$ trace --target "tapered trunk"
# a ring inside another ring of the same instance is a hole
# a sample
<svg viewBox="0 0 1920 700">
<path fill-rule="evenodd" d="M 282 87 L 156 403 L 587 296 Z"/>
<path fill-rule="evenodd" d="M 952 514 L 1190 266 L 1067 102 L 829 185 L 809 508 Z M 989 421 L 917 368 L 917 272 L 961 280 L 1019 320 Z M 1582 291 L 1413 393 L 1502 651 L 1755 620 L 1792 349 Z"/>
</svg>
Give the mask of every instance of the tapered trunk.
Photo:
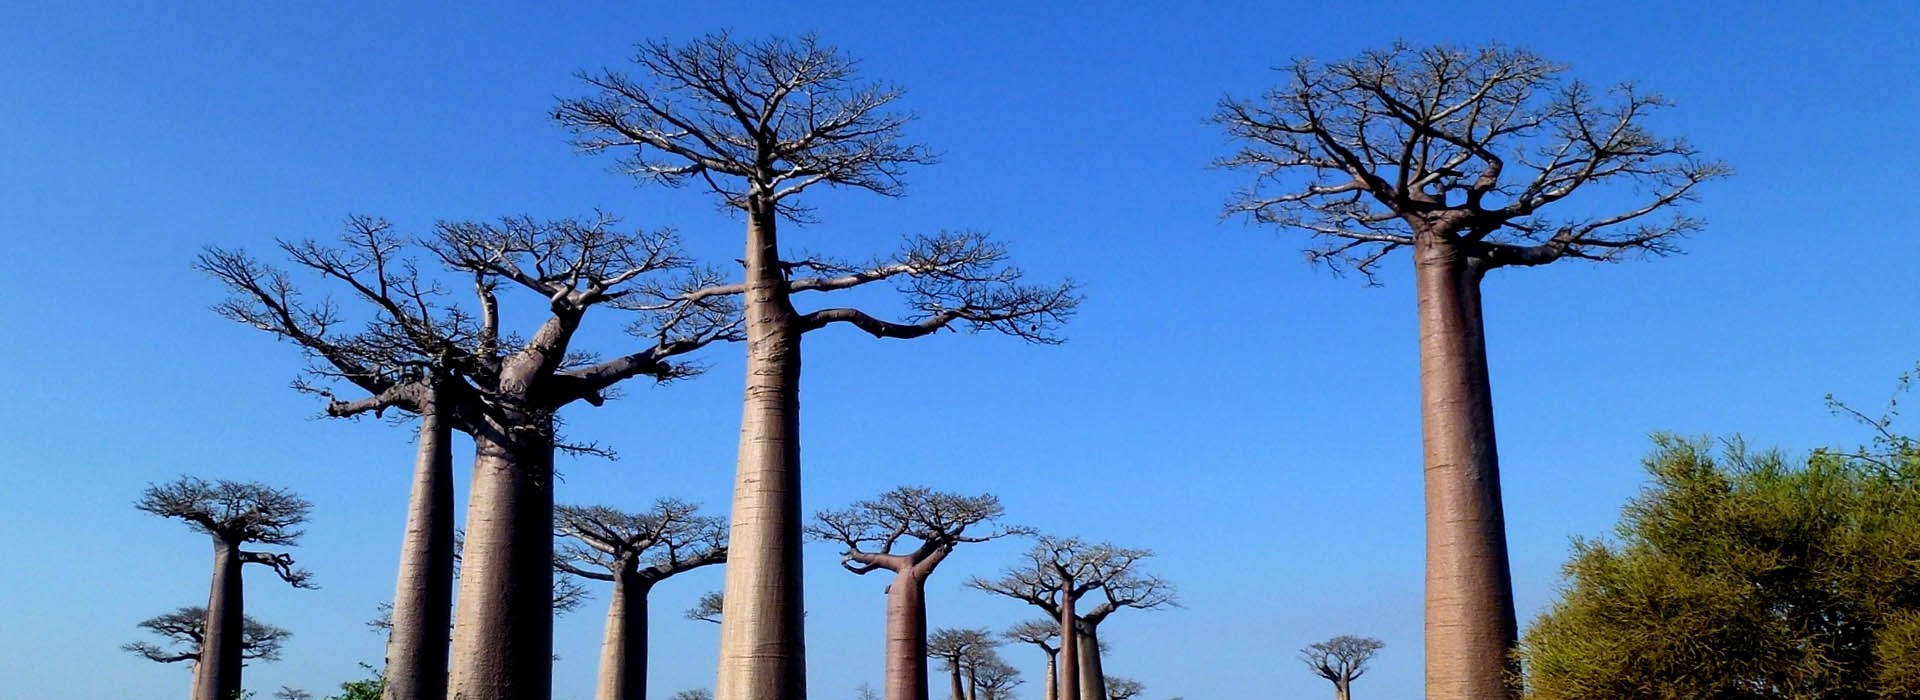
<svg viewBox="0 0 1920 700">
<path fill-rule="evenodd" d="M 802 530 L 799 422 L 800 338 L 779 258 L 772 204 L 755 198 L 749 213 L 746 254 L 747 373 L 726 572 L 716 700 L 804 700 L 805 672 L 801 554 Z"/>
<path fill-rule="evenodd" d="M 1058 655 L 1060 664 L 1057 672 L 1059 687 L 1058 700 L 1073 700 L 1081 697 L 1079 666 L 1079 650 L 1074 598 L 1072 594 L 1073 582 L 1067 581 L 1061 585 L 1060 605 L 1061 645 Z"/>
<path fill-rule="evenodd" d="M 1350 700 L 1350 681 L 1345 680 L 1335 681 L 1336 696 L 1336 700 Z"/>
<path fill-rule="evenodd" d="M 209 600 L 207 605 L 203 639 L 194 671 L 193 700 L 233 700 L 241 690 L 242 647 L 244 630 L 244 603 L 242 577 L 243 560 L 237 543 L 225 541 L 216 535 L 214 539 L 214 566 Z"/>
<path fill-rule="evenodd" d="M 977 675 L 973 672 L 969 672 L 967 686 L 967 700 L 979 700 L 979 687 Z"/>
<path fill-rule="evenodd" d="M 635 571 L 625 571 L 615 574 L 602 651 L 596 700 L 644 700 L 646 691 L 648 642 L 647 600 L 652 583 L 642 580 Z"/>
<path fill-rule="evenodd" d="M 1508 560 L 1479 289 L 1482 270 L 1439 235 L 1417 235 L 1415 249 L 1420 347 L 1427 523 L 1426 631 L 1426 696 L 1432 700 L 1486 700 L 1511 697 L 1509 664 L 1517 633 Z"/>
<path fill-rule="evenodd" d="M 950 676 L 951 686 L 950 690 L 952 700 L 965 700 L 963 681 L 961 667 L 961 661 L 957 657 L 950 660 Z"/>
<path fill-rule="evenodd" d="M 447 696 L 449 630 L 452 617 L 454 524 L 450 425 L 437 392 L 431 392 L 421 411 L 416 460 L 391 619 L 383 700 L 445 700 Z"/>
<path fill-rule="evenodd" d="M 1056 652 L 1048 652 L 1046 661 L 1044 687 L 1044 700 L 1057 700 L 1058 695 L 1057 678 L 1057 663 Z"/>
<path fill-rule="evenodd" d="M 910 568 L 896 575 L 887 592 L 887 627 L 884 700 L 929 700 L 930 684 L 927 663 L 925 598 L 924 582 Z"/>
<path fill-rule="evenodd" d="M 495 421 L 475 433 L 476 452 L 468 512 L 454 636 L 450 697 L 462 700 L 539 700 L 551 696 L 553 543 L 553 451 L 550 418 L 519 417 L 510 421 Z"/>
<path fill-rule="evenodd" d="M 1077 625 L 1078 666 L 1081 691 L 1080 697 L 1084 700 L 1107 700 L 1106 685 L 1097 633 L 1097 626 L 1082 620 Z"/>
</svg>

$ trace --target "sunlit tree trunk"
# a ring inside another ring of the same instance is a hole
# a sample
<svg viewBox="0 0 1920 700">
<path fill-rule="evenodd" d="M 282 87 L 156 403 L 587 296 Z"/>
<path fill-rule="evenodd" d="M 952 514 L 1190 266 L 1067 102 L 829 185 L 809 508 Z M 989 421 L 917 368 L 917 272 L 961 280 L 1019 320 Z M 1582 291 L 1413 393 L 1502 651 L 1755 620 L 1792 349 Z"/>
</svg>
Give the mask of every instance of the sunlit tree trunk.
<svg viewBox="0 0 1920 700">
<path fill-rule="evenodd" d="M 1106 687 L 1096 626 L 1080 619 L 1077 624 L 1079 684 L 1081 688 L 1080 697 L 1084 700 L 1107 700 Z"/>
<path fill-rule="evenodd" d="M 1061 629 L 1061 646 L 1058 653 L 1059 667 L 1057 672 L 1059 686 L 1058 699 L 1063 700 L 1081 698 L 1079 663 L 1079 636 L 1076 630 L 1075 598 L 1072 594 L 1074 583 L 1069 579 L 1061 584 L 1059 608 Z"/>
<path fill-rule="evenodd" d="M 430 390 L 421 410 L 416 462 L 391 620 L 383 700 L 444 700 L 447 696 L 449 630 L 451 625 L 453 586 L 454 506 L 451 457 L 451 430 L 439 392 Z"/>
<path fill-rule="evenodd" d="M 462 700 L 527 700 L 551 696 L 553 551 L 552 428 L 551 417 L 522 416 L 506 421 L 491 421 L 475 434 L 476 454 L 468 511 L 456 620 L 450 696 Z"/>
<path fill-rule="evenodd" d="M 1057 655 L 1049 654 L 1046 661 L 1044 688 L 1044 700 L 1056 700 L 1058 696 L 1057 663 Z"/>
<path fill-rule="evenodd" d="M 951 686 L 950 691 L 952 700 L 965 700 L 964 688 L 962 674 L 959 661 L 956 659 L 952 664 L 950 671 L 950 676 Z"/>
<path fill-rule="evenodd" d="M 646 696 L 648 653 L 648 598 L 652 584 L 642 579 L 629 562 L 627 570 L 615 574 L 600 663 L 600 673 L 596 700 L 643 700 Z"/>
<path fill-rule="evenodd" d="M 721 646 L 716 693 L 717 700 L 802 700 L 805 696 L 805 672 L 801 557 L 803 514 L 801 510 L 799 432 L 800 330 L 797 326 L 778 252 L 773 204 L 758 196 L 750 200 L 746 252 L 746 291 L 744 302 L 748 341 L 747 374 L 732 515 L 722 619 Z"/>
<path fill-rule="evenodd" d="M 888 605 L 884 700 L 928 700 L 930 694 L 928 666 L 924 581 L 910 567 L 897 575 L 887 590 Z"/>
<path fill-rule="evenodd" d="M 1517 632 L 1507 551 L 1479 287 L 1483 271 L 1450 240 L 1436 233 L 1424 232 L 1416 236 L 1415 263 L 1418 307 L 1427 526 L 1426 623 L 1425 627 L 1427 695 L 1434 700 L 1484 700 L 1510 697 L 1509 654 L 1516 642 Z"/>
<path fill-rule="evenodd" d="M 203 638 L 196 666 L 192 696 L 194 700 L 233 700 L 241 688 L 242 645 L 244 626 L 244 605 L 241 566 L 243 561 L 238 544 L 214 536 L 214 567 Z"/>
</svg>

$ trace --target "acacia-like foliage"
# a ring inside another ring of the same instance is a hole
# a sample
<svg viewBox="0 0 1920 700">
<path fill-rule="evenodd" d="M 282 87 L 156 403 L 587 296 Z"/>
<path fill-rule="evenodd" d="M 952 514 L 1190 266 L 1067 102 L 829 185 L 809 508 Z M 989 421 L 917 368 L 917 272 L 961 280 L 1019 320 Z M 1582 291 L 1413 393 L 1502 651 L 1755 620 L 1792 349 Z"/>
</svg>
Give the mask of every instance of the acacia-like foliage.
<svg viewBox="0 0 1920 700">
<path fill-rule="evenodd" d="M 185 476 L 170 483 L 149 485 L 135 505 L 138 510 L 163 517 L 182 520 L 195 530 L 232 546 L 253 543 L 287 546 L 296 544 L 305 531 L 299 527 L 306 523 L 312 504 L 289 490 L 274 488 L 259 483 L 224 480 L 209 481 L 191 476 Z M 293 558 L 289 554 L 239 550 L 241 562 L 269 566 L 284 581 L 298 588 L 315 588 L 309 570 L 295 567 Z"/>
<path fill-rule="evenodd" d="M 1281 69 L 1285 82 L 1257 100 L 1224 99 L 1213 117 L 1241 147 L 1218 164 L 1252 173 L 1255 179 L 1228 204 L 1227 213 L 1247 215 L 1257 222 L 1304 230 L 1321 242 L 1307 252 L 1309 259 L 1372 276 L 1378 261 L 1396 249 L 1412 246 L 1417 235 L 1438 235 L 1461 247 L 1483 270 L 1506 265 L 1539 265 L 1561 259 L 1614 260 L 1635 253 L 1663 254 L 1702 223 L 1685 215 L 1658 216 L 1694 197 L 1696 185 L 1729 173 L 1724 163 L 1702 157 L 1686 140 L 1655 136 L 1648 122 L 1668 101 L 1628 82 L 1603 91 L 1564 76 L 1565 68 L 1527 50 L 1496 45 L 1474 47 L 1398 45 L 1327 64 L 1303 59 Z M 1577 193 L 1602 191 L 1582 210 L 1558 204 Z"/>
<path fill-rule="evenodd" d="M 1132 678 L 1117 676 L 1106 676 L 1104 683 L 1108 700 L 1130 700 L 1143 694 L 1146 689 L 1145 684 Z"/>
<path fill-rule="evenodd" d="M 168 646 L 164 647 L 148 642 L 133 642 L 123 645 L 121 649 L 153 661 L 164 663 L 195 661 L 200 657 L 202 644 L 205 638 L 206 608 L 198 606 L 185 606 L 172 612 L 143 620 L 137 626 L 165 639 Z M 249 615 L 243 619 L 241 646 L 241 658 L 246 660 L 279 661 L 283 642 L 293 634 L 282 628 L 260 622 Z"/>
<path fill-rule="evenodd" d="M 1313 643 L 1300 651 L 1299 658 L 1317 675 L 1335 684 L 1337 688 L 1344 689 L 1353 681 L 1361 677 L 1368 669 L 1367 665 L 1375 654 L 1384 647 L 1384 643 L 1375 638 L 1341 635 L 1322 642 Z"/>
<path fill-rule="evenodd" d="M 972 578 L 966 583 L 970 587 L 1025 602 L 1057 617 L 1060 609 L 1058 595 L 1066 582 L 1073 582 L 1075 600 L 1097 591 L 1100 595 L 1098 604 L 1078 615 L 1083 623 L 1097 624 L 1121 608 L 1154 609 L 1178 605 L 1177 590 L 1170 582 L 1141 570 L 1140 563 L 1154 554 L 1151 550 L 1119 547 L 1107 542 L 1091 543 L 1075 538 L 1065 538 L 1043 535 L 1035 546 L 1026 552 L 1021 563 L 1005 569 L 998 579 Z"/>
<path fill-rule="evenodd" d="M 1563 597 L 1528 630 L 1522 648 L 1531 696 L 1540 700 L 1567 698 L 1910 698 L 1920 691 L 1920 574 L 1911 563 L 1920 558 L 1920 451 L 1890 453 L 1877 461 L 1825 450 L 1797 459 L 1777 451 L 1755 452 L 1735 440 L 1716 450 L 1711 442 L 1662 435 L 1646 464 L 1653 482 L 1624 509 L 1613 538 L 1576 541 Z"/>
<path fill-rule="evenodd" d="M 881 569 L 898 572 L 929 573 L 957 544 L 984 542 L 1003 537 L 1031 533 L 1030 528 L 994 524 L 1005 513 L 997 498 L 989 493 L 971 497 L 907 485 L 887 492 L 876 498 L 856 502 L 848 509 L 821 511 L 806 531 L 812 538 L 844 546 L 842 566 L 859 575 Z M 903 548 L 903 537 L 913 541 Z"/>
</svg>

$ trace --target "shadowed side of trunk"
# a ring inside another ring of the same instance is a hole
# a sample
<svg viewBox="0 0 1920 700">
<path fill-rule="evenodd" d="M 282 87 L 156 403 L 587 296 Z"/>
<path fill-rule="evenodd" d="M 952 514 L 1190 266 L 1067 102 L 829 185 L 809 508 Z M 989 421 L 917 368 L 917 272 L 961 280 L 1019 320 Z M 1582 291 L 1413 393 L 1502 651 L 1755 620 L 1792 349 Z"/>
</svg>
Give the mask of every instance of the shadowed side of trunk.
<svg viewBox="0 0 1920 700">
<path fill-rule="evenodd" d="M 928 663 L 924 582 L 910 569 L 897 574 L 887 591 L 887 627 L 884 700 L 929 700 L 930 686 Z"/>
<path fill-rule="evenodd" d="M 1059 607 L 1061 630 L 1061 646 L 1058 654 L 1059 660 L 1058 679 L 1059 687 L 1058 696 L 1059 700 L 1068 700 L 1081 698 L 1079 663 L 1079 637 L 1076 627 L 1075 599 L 1072 580 L 1068 580 L 1062 583 Z"/>
<path fill-rule="evenodd" d="M 476 450 L 463 556 L 464 572 L 460 578 L 450 696 L 462 700 L 512 700 L 550 696 L 552 652 L 553 512 L 551 418 L 515 421 L 512 428 L 492 424 L 475 436 Z"/>
<path fill-rule="evenodd" d="M 451 430 L 436 392 L 431 392 L 421 411 L 416 460 L 386 656 L 384 700 L 444 700 L 447 696 L 449 630 L 452 613 L 454 541 Z"/>
<path fill-rule="evenodd" d="M 1415 260 L 1418 306 L 1427 523 L 1426 642 L 1427 695 L 1436 700 L 1480 700 L 1512 697 L 1508 659 L 1517 637 L 1503 515 L 1479 288 L 1482 273 L 1445 238 L 1436 234 L 1416 237 Z"/>
<path fill-rule="evenodd" d="M 1079 683 L 1081 688 L 1080 697 L 1084 700 L 1107 700 L 1106 685 L 1096 625 L 1080 620 L 1076 625 L 1078 656 Z"/>
<path fill-rule="evenodd" d="M 642 580 L 636 571 L 628 570 L 615 574 L 600 663 L 599 678 L 596 700 L 642 700 L 646 697 L 648 654 L 648 598 L 652 583 Z"/>
<path fill-rule="evenodd" d="M 214 568 L 202 642 L 199 657 L 196 663 L 192 696 L 194 700 L 232 700 L 241 688 L 242 645 L 244 629 L 244 604 L 241 567 L 243 563 L 238 544 L 226 541 L 216 536 L 214 540 Z"/>
<path fill-rule="evenodd" d="M 731 523 L 716 696 L 718 700 L 801 700 L 806 696 L 801 558 L 803 518 L 800 489 L 799 419 L 800 338 L 779 260 L 773 205 L 756 199 L 749 215 L 746 256 L 747 377 Z"/>
</svg>

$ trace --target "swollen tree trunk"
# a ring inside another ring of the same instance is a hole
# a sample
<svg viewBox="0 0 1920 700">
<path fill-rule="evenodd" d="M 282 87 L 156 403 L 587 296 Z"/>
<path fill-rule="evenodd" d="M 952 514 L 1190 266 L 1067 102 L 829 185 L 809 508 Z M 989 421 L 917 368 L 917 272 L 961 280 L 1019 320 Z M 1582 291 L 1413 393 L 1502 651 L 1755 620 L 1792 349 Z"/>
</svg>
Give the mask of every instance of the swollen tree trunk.
<svg viewBox="0 0 1920 700">
<path fill-rule="evenodd" d="M 1078 647 L 1078 666 L 1082 700 L 1107 700 L 1106 685 L 1097 633 L 1097 626 L 1082 620 L 1077 623 Z"/>
<path fill-rule="evenodd" d="M 887 627 L 884 700 L 929 700 L 930 684 L 927 663 L 927 642 L 924 581 L 910 567 L 896 575 L 887 592 Z"/>
<path fill-rule="evenodd" d="M 1078 634 L 1076 628 L 1075 600 L 1072 594 L 1073 584 L 1070 580 L 1062 583 L 1059 608 L 1061 629 L 1061 646 L 1059 650 L 1059 668 L 1057 672 L 1059 687 L 1058 700 L 1074 700 L 1081 697 L 1080 687 Z"/>
<path fill-rule="evenodd" d="M 537 700 L 551 695 L 553 546 L 552 419 L 527 416 L 507 421 L 490 420 L 475 433 L 476 455 L 470 496 L 455 628 L 450 697 L 460 700 Z"/>
<path fill-rule="evenodd" d="M 648 597 L 652 583 L 641 579 L 628 563 L 627 570 L 615 574 L 602 651 L 596 700 L 644 700 L 646 691 L 648 655 Z"/>
<path fill-rule="evenodd" d="M 1350 700 L 1350 680 L 1340 680 L 1335 682 L 1336 696 L 1336 700 Z"/>
<path fill-rule="evenodd" d="M 192 700 L 233 700 L 241 690 L 242 647 L 244 628 L 244 602 L 241 570 L 243 562 L 238 543 L 225 541 L 216 535 L 214 539 L 214 568 L 201 648 L 196 661 Z"/>
<path fill-rule="evenodd" d="M 450 425 L 437 391 L 431 391 L 421 411 L 416 462 L 392 615 L 382 699 L 387 700 L 445 700 L 447 694 L 449 630 L 452 616 L 454 532 Z"/>
<path fill-rule="evenodd" d="M 1427 535 L 1425 625 L 1427 697 L 1437 700 L 1485 700 L 1511 697 L 1509 661 L 1517 636 L 1504 523 L 1479 289 L 1483 271 L 1442 235 L 1416 235 L 1415 257 L 1420 345 Z"/>
<path fill-rule="evenodd" d="M 1058 696 L 1057 675 L 1057 660 L 1056 653 L 1049 653 L 1046 660 L 1044 690 L 1044 700 L 1056 700 Z"/>
<path fill-rule="evenodd" d="M 964 689 L 960 664 L 958 657 L 951 660 L 950 678 L 951 682 L 951 696 L 953 700 L 965 700 Z"/>
<path fill-rule="evenodd" d="M 802 527 L 799 436 L 800 333 L 778 256 L 773 205 L 756 195 L 751 200 L 745 257 L 746 292 L 744 302 L 748 348 L 747 373 L 723 603 L 721 642 L 716 700 L 804 700 L 805 672 L 801 561 Z"/>
</svg>

